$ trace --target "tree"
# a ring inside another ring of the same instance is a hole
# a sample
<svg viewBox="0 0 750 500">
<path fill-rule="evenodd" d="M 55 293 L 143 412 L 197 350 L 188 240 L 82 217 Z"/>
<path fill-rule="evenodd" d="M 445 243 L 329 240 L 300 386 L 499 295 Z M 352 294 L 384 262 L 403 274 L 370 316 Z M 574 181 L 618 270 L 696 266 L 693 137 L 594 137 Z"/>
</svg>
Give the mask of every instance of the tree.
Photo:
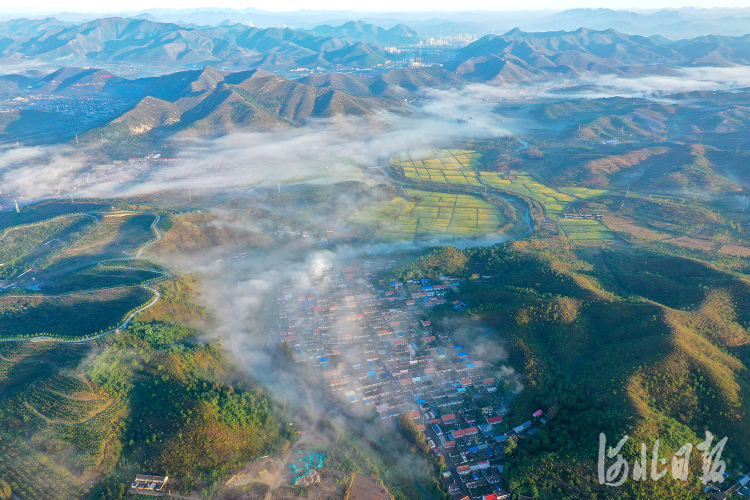
<svg viewBox="0 0 750 500">
<path fill-rule="evenodd" d="M 5 500 L 7 500 L 11 498 L 12 491 L 10 486 L 9 485 L 6 481 L 0 479 L 0 499 Z"/>
<path fill-rule="evenodd" d="M 523 150 L 524 156 L 529 159 L 536 160 L 543 159 L 544 155 L 542 151 L 537 147 L 532 146 Z"/>
</svg>

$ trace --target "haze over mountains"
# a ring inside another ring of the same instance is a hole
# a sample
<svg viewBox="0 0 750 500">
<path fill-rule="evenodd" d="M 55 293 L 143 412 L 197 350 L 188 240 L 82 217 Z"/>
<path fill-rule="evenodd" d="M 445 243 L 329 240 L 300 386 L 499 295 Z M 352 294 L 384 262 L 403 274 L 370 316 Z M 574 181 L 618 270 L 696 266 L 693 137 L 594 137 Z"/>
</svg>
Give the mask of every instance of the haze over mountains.
<svg viewBox="0 0 750 500">
<path fill-rule="evenodd" d="M 335 37 L 346 41 L 396 45 L 407 44 L 419 43 L 419 35 L 413 30 L 407 26 L 399 24 L 387 30 L 382 27 L 360 21 L 356 22 L 350 21 L 339 26 L 321 25 L 309 30 L 304 30 L 317 35 Z"/>
<path fill-rule="evenodd" d="M 0 57 L 7 62 L 16 62 L 20 59 L 81 65 L 99 62 L 167 66 L 205 65 L 219 62 L 226 67 L 291 66 L 330 66 L 337 65 L 370 67 L 387 61 L 387 53 L 379 48 L 353 39 L 341 39 L 331 36 L 277 28 L 259 29 L 240 24 L 227 26 L 205 27 L 188 27 L 139 19 L 104 18 L 77 25 L 67 25 L 54 19 L 33 21 L 25 19 L 14 20 L 0 25 Z"/>
<path fill-rule="evenodd" d="M 750 22 L 750 9 L 637 13 L 602 9 L 559 12 L 360 14 L 315 11 L 279 14 L 255 10 L 185 10 L 128 13 L 93 19 L 75 14 L 0 22 L 0 450 L 0 488 L 18 500 L 121 500 L 162 491 L 205 500 L 274 499 L 456 500 L 489 498 L 687 500 L 750 496 L 750 145 Z M 612 448 L 621 438 L 622 458 L 607 457 L 608 475 L 623 462 L 645 462 L 643 448 L 654 446 L 652 477 L 602 485 L 602 435 Z M 684 453 L 709 435 L 720 438 L 711 459 L 726 458 L 726 482 L 700 477 L 701 453 Z M 687 478 L 666 474 L 670 456 L 680 460 Z"/>
<path fill-rule="evenodd" d="M 673 66 L 730 66 L 736 64 L 747 64 L 750 60 L 750 35 L 739 37 L 712 36 L 674 42 L 660 37 L 645 37 L 622 34 L 614 30 L 598 31 L 582 28 L 572 32 L 559 32 L 528 33 L 515 29 L 501 36 L 487 35 L 460 50 L 455 58 L 445 64 L 446 68 L 462 76 L 475 80 L 511 83 L 538 79 L 573 78 L 585 73 L 617 75 L 669 74 Z"/>
<path fill-rule="evenodd" d="M 223 134 L 239 129 L 266 130 L 302 125 L 310 119 L 337 116 L 367 116 L 384 111 L 406 114 L 420 113 L 407 103 L 425 98 L 425 89 L 453 89 L 477 82 L 499 85 L 555 82 L 605 77 L 676 76 L 685 68 L 750 65 L 750 36 L 711 36 L 675 41 L 662 37 L 625 34 L 612 29 L 598 31 L 582 27 L 573 31 L 529 32 L 516 28 L 501 35 L 488 34 L 471 43 L 445 39 L 447 45 L 429 45 L 419 33 L 403 23 L 386 28 L 361 21 L 349 21 L 339 25 L 322 24 L 306 30 L 286 28 L 259 28 L 227 21 L 214 26 L 199 26 L 111 16 L 78 24 L 52 18 L 11 20 L 0 24 L 0 67 L 10 74 L 0 77 L 0 97 L 8 103 L 0 119 L 0 133 L 4 142 L 71 140 L 78 135 L 81 141 L 165 136 L 175 133 L 204 135 Z"/>
<path fill-rule="evenodd" d="M 339 26 L 321 25 L 309 30 L 295 30 L 288 28 L 260 28 L 228 23 L 216 26 L 189 26 L 145 20 L 113 17 L 72 25 L 50 18 L 38 20 L 18 19 L 0 24 L 0 64 L 54 63 L 58 66 L 119 66 L 197 68 L 212 65 L 231 71 L 260 68 L 283 71 L 310 68 L 326 70 L 366 69 L 411 64 L 409 56 L 419 61 L 422 51 L 420 34 L 404 25 L 397 25 L 389 29 L 361 22 L 348 22 Z M 429 63 L 442 63 L 448 69 L 471 80 L 511 82 L 578 76 L 583 73 L 629 75 L 669 73 L 667 66 L 728 66 L 750 62 L 750 35 L 733 37 L 712 35 L 677 41 L 656 36 L 648 37 L 626 34 L 610 29 L 598 31 L 583 27 L 571 32 L 526 32 L 516 28 L 502 35 L 489 34 L 459 50 L 443 50 Z"/>
<path fill-rule="evenodd" d="M 213 8 L 194 9 L 150 9 L 146 11 L 121 11 L 111 15 L 185 25 L 212 25 L 241 23 L 258 27 L 287 27 L 312 30 L 321 25 L 337 26 L 355 20 L 380 26 L 388 30 L 402 23 L 423 36 L 453 35 L 467 33 L 480 36 L 491 33 L 500 34 L 517 27 L 525 31 L 572 31 L 581 27 L 599 30 L 614 29 L 622 32 L 646 36 L 659 35 L 672 39 L 691 38 L 704 35 L 743 35 L 748 33 L 750 9 L 730 8 L 699 9 L 695 8 L 667 9 L 648 11 L 615 10 L 610 8 L 492 12 L 487 11 L 433 12 L 369 12 L 308 10 L 282 13 L 249 8 L 240 10 Z M 55 13 L 49 15 L 67 23 L 86 23 L 103 15 L 69 12 Z M 18 14 L 0 15 L 0 19 L 11 19 L 30 15 L 18 7 Z"/>
</svg>

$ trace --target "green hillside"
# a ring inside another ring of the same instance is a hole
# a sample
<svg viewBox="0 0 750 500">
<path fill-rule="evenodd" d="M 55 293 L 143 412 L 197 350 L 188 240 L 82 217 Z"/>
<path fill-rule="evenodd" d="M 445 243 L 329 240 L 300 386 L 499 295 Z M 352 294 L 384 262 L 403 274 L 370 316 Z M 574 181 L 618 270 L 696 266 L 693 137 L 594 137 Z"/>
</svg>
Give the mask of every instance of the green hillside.
<svg viewBox="0 0 750 500">
<path fill-rule="evenodd" d="M 701 443 L 705 429 L 729 438 L 727 457 L 730 467 L 750 460 L 747 447 L 750 410 L 747 343 L 750 318 L 744 306 L 750 299 L 750 281 L 702 262 L 651 251 L 595 250 L 573 249 L 552 241 L 531 241 L 463 251 L 443 247 L 397 272 L 397 277 L 484 274 L 498 278 L 466 282 L 458 296 L 469 308 L 458 315 L 488 325 L 510 344 L 511 363 L 522 371 L 524 390 L 515 401 L 512 414 L 518 419 L 541 407 L 549 417 L 549 424 L 534 436 L 506 448 L 509 490 L 541 498 L 650 498 L 696 498 L 702 487 L 695 472 L 687 485 L 670 479 L 642 484 L 630 481 L 616 492 L 599 485 L 596 476 L 598 434 L 603 431 L 612 442 L 627 434 L 633 437 L 625 455 L 631 461 L 640 454 L 638 442 L 653 446 L 654 439 L 662 439 L 662 454 L 668 456 L 686 442 Z M 435 319 L 447 313 L 435 310 Z"/>
</svg>

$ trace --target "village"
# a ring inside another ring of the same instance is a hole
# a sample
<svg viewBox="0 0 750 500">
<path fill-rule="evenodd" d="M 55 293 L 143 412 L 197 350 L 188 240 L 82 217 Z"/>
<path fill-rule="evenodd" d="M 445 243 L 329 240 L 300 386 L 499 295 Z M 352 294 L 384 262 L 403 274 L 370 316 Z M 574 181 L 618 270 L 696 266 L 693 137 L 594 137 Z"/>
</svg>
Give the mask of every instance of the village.
<svg viewBox="0 0 750 500">
<path fill-rule="evenodd" d="M 104 117 L 111 116 L 123 111 L 129 104 L 120 99 L 90 95 L 82 96 L 74 96 L 41 93 L 34 89 L 24 93 L 24 95 L 0 101 L 0 113 L 9 113 L 24 110 L 31 110 L 57 113 L 68 116 L 75 116 L 92 122 L 100 120 Z"/>
<path fill-rule="evenodd" d="M 465 307 L 461 300 L 448 300 L 449 291 L 459 291 L 463 278 L 447 276 L 418 278 L 401 283 L 379 278 L 393 268 L 394 261 L 368 261 L 350 261 L 349 266 L 324 272 L 304 291 L 287 284 L 278 291 L 278 331 L 272 334 L 276 342 L 287 343 L 298 361 L 317 366 L 330 394 L 355 411 L 376 414 L 382 419 L 390 419 L 406 413 L 424 434 L 433 453 L 444 455 L 446 466 L 444 477 L 450 494 L 457 500 L 481 498 L 487 500 L 510 498 L 510 493 L 503 489 L 504 451 L 507 442 L 535 434 L 547 422 L 541 408 L 514 429 L 502 421 L 507 414 L 504 381 L 496 379 L 486 361 L 472 356 L 472 346 L 454 341 L 450 332 L 437 327 L 426 318 L 429 311 L 438 306 L 459 310 Z"/>
</svg>

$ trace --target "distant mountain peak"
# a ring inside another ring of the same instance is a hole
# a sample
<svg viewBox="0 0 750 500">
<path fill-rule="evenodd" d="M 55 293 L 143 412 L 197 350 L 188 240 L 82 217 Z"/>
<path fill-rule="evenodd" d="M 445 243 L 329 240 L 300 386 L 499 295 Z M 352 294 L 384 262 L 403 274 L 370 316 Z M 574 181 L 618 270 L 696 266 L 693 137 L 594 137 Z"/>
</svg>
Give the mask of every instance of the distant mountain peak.
<svg viewBox="0 0 750 500">
<path fill-rule="evenodd" d="M 520 29 L 520 28 L 516 27 L 500 36 L 522 36 L 528 34 Z"/>
</svg>

